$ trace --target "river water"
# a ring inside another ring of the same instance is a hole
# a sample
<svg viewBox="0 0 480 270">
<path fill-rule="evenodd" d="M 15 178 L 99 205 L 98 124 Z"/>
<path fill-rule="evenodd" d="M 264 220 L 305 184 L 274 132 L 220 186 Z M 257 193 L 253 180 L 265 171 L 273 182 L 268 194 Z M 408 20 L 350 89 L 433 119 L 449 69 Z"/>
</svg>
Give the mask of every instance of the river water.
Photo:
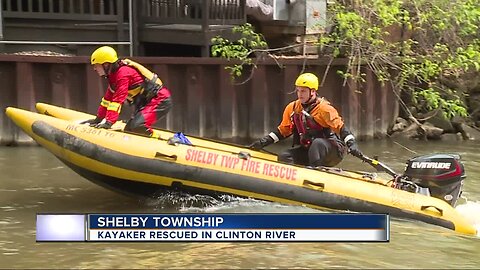
<svg viewBox="0 0 480 270">
<path fill-rule="evenodd" d="M 146 201 L 142 201 L 122 196 L 87 181 L 66 167 L 51 154 L 41 147 L 2 147 L 0 154 L 0 268 L 179 268 L 198 269 L 202 268 L 227 269 L 253 268 L 408 268 L 480 268 L 480 236 L 464 236 L 443 228 L 415 221 L 392 219 L 389 243 L 145 243 L 35 243 L 35 213 L 117 213 L 121 212 L 142 213 L 180 212 L 239 213 L 268 213 L 316 212 L 317 210 L 246 199 L 231 198 L 221 202 L 208 197 L 168 194 Z M 464 215 L 480 226 L 480 141 L 446 143 L 406 141 L 400 143 L 389 140 L 378 140 L 360 143 L 360 148 L 369 156 L 378 155 L 382 161 L 398 172 L 402 171 L 406 160 L 416 155 L 438 152 L 453 152 L 461 155 L 467 174 L 464 192 L 466 199 L 462 199 L 457 208 Z M 358 160 L 349 156 L 339 165 L 344 168 L 371 170 Z M 268 150 L 276 151 L 280 150 L 276 144 Z"/>
</svg>

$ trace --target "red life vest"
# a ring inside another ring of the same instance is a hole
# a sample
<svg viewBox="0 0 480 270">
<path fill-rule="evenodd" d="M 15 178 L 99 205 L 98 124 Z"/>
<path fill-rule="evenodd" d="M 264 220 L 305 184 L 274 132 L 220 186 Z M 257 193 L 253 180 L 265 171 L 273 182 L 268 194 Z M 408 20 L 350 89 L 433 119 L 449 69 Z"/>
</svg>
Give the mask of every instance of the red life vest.
<svg viewBox="0 0 480 270">
<path fill-rule="evenodd" d="M 325 131 L 326 131 L 324 127 L 317 123 L 314 119 L 309 113 L 318 103 L 318 98 L 314 103 L 309 106 L 306 110 L 304 109 L 300 112 L 296 112 L 292 114 L 292 122 L 294 126 L 294 130 L 295 130 L 297 134 L 293 134 L 298 136 L 296 140 L 298 143 L 305 147 L 309 147 L 312 142 L 315 138 L 321 137 L 325 137 L 324 135 Z M 295 138 L 294 141 L 295 144 Z"/>
<path fill-rule="evenodd" d="M 120 67 L 125 66 L 131 67 L 137 71 L 139 75 L 143 77 L 143 81 L 138 83 L 134 84 L 128 86 L 128 91 L 127 102 L 132 103 L 135 97 L 141 94 L 145 95 L 146 99 L 149 100 L 154 97 L 157 93 L 157 91 L 163 87 L 163 84 L 156 74 L 150 71 L 144 67 L 140 64 L 128 59 L 124 59 L 117 62 L 114 66 L 112 72 L 116 72 Z M 115 86 L 110 84 L 110 90 L 112 93 L 116 91 Z"/>
</svg>

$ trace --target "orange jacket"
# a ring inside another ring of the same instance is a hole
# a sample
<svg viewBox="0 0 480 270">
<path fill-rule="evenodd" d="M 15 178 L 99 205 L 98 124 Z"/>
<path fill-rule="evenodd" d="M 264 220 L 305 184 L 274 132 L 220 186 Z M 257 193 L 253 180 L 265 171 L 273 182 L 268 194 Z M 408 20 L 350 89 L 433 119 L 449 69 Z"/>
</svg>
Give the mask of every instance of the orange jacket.
<svg viewBox="0 0 480 270">
<path fill-rule="evenodd" d="M 336 109 L 327 101 L 323 98 L 317 98 L 316 105 L 311 109 L 309 113 L 318 124 L 323 127 L 329 128 L 334 132 L 340 136 L 340 131 L 344 125 L 344 123 L 342 119 L 339 115 Z M 293 113 L 301 113 L 303 108 L 301 102 L 298 100 L 292 102 L 287 105 L 284 111 L 282 120 L 279 126 L 278 125 L 278 130 L 283 137 L 287 137 L 291 135 L 293 131 L 294 124 L 292 119 Z"/>
</svg>

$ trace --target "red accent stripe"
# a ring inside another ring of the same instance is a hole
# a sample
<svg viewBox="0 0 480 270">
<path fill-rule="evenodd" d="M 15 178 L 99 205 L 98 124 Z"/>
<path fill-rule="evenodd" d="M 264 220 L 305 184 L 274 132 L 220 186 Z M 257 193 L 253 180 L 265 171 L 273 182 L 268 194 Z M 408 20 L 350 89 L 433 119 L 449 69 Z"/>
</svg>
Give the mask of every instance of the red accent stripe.
<svg viewBox="0 0 480 270">
<path fill-rule="evenodd" d="M 457 176 L 461 176 L 462 173 L 460 168 L 462 167 L 459 165 L 457 160 L 454 160 L 455 166 L 456 166 L 456 170 L 453 172 L 444 174 L 437 177 L 439 179 L 444 179 Z"/>
</svg>

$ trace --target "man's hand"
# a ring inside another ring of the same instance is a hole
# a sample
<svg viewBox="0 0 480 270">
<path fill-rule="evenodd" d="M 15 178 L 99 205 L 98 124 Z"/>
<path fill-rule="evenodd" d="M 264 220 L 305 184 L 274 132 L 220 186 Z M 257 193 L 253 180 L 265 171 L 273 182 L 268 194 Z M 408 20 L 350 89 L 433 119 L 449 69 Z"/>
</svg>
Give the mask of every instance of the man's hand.
<svg viewBox="0 0 480 270">
<path fill-rule="evenodd" d="M 113 123 L 108 122 L 110 121 L 106 121 L 103 123 L 99 123 L 93 126 L 93 127 L 97 128 L 110 129 L 112 127 Z"/>
<path fill-rule="evenodd" d="M 100 123 L 103 119 L 96 117 L 95 119 L 91 119 L 80 122 L 79 124 L 89 124 L 90 126 L 94 126 Z"/>
<path fill-rule="evenodd" d="M 258 140 L 254 142 L 247 147 L 253 150 L 257 150 L 257 151 L 262 149 L 263 147 L 262 142 L 261 144 L 260 140 Z"/>
<path fill-rule="evenodd" d="M 274 139 L 269 135 L 266 135 L 266 136 L 254 142 L 248 146 L 250 149 L 257 150 L 257 151 L 262 149 L 267 146 L 273 143 L 274 143 Z"/>
<path fill-rule="evenodd" d="M 356 142 L 354 139 L 350 139 L 352 140 L 347 141 L 347 144 L 348 150 L 350 154 L 356 157 L 362 157 L 363 155 L 364 154 L 360 151 Z"/>
</svg>

